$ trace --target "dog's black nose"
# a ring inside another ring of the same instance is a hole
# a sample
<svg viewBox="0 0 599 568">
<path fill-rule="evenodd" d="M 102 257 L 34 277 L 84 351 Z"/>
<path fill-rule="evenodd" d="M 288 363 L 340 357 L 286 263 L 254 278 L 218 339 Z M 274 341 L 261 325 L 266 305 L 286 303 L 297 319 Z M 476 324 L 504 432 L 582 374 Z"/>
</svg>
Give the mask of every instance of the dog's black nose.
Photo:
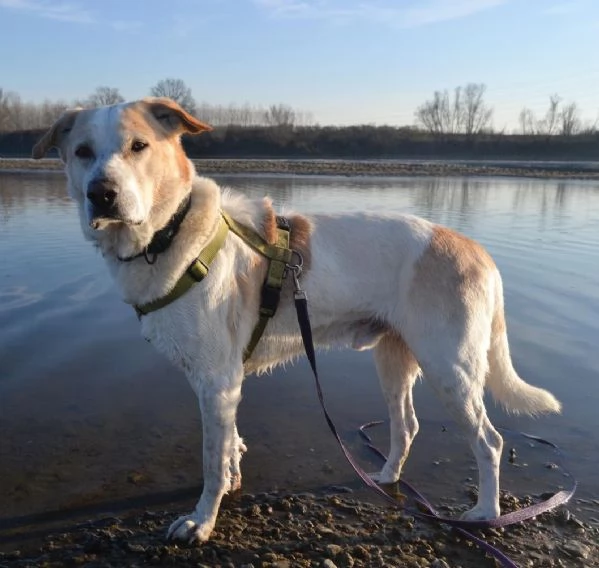
<svg viewBox="0 0 599 568">
<path fill-rule="evenodd" d="M 106 178 L 99 178 L 91 181 L 88 185 L 87 193 L 86 195 L 89 200 L 99 212 L 108 212 L 113 209 L 117 194 L 115 190 L 115 184 Z"/>
</svg>

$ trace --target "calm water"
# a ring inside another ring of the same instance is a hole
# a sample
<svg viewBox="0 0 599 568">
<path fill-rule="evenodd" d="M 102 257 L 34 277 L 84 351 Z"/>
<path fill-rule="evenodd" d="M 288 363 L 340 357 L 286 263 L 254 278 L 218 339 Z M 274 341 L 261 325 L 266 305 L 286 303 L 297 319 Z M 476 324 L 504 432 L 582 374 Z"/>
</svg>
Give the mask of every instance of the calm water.
<svg viewBox="0 0 599 568">
<path fill-rule="evenodd" d="M 82 239 L 74 207 L 67 199 L 62 174 L 0 175 L 0 520 L 37 512 L 113 502 L 126 506 L 126 498 L 160 496 L 181 488 L 197 488 L 201 480 L 200 425 L 196 402 L 183 376 L 168 365 L 140 336 L 134 312 L 120 301 L 99 255 Z M 571 469 L 581 482 L 579 497 L 596 497 L 599 493 L 599 411 L 599 182 L 491 178 L 465 179 L 411 178 L 373 179 L 261 176 L 216 176 L 219 180 L 253 196 L 271 195 L 275 203 L 307 211 L 338 210 L 377 210 L 410 212 L 453 227 L 482 242 L 490 250 L 503 274 L 510 341 L 516 368 L 529 382 L 549 388 L 564 404 L 564 415 L 533 420 L 506 416 L 489 403 L 494 424 L 541 434 L 563 447 Z M 245 490 L 255 492 L 279 488 L 314 490 L 329 484 L 359 486 L 334 443 L 319 410 L 304 361 L 289 370 L 247 380 L 238 422 L 250 449 L 243 462 Z M 468 448 L 424 383 L 416 387 L 416 407 L 422 424 L 404 475 L 436 500 L 451 497 L 464 501 L 463 481 L 476 476 Z M 322 355 L 321 366 L 330 407 L 342 431 L 369 469 L 379 466 L 360 446 L 355 430 L 362 422 L 386 416 L 369 353 L 343 353 Z M 570 482 L 561 471 L 544 467 L 554 456 L 535 446 L 508 438 L 507 447 L 518 447 L 518 464 L 509 466 L 504 455 L 502 486 L 518 492 L 542 492 Z M 587 502 L 574 504 L 585 517 L 597 514 Z M 387 434 L 382 430 L 376 437 L 384 445 Z"/>
</svg>

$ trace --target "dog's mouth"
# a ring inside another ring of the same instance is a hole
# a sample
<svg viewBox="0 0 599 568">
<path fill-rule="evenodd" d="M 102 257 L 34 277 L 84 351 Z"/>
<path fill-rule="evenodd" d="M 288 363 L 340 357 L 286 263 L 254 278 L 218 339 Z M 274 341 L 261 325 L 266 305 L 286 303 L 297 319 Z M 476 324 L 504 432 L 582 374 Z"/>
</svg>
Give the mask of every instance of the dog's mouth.
<svg viewBox="0 0 599 568">
<path fill-rule="evenodd" d="M 89 222 L 89 226 L 94 230 L 100 231 L 106 229 L 109 225 L 122 224 L 132 226 L 139 226 L 144 222 L 140 220 L 134 220 L 126 218 L 119 216 L 109 216 L 103 215 L 101 216 L 96 216 L 91 218 Z"/>
</svg>

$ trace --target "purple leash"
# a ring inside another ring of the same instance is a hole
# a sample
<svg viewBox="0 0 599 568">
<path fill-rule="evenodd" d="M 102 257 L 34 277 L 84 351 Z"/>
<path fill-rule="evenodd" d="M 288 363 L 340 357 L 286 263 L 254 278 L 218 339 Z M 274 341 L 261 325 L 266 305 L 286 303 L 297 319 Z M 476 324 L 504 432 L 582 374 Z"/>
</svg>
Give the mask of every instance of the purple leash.
<svg viewBox="0 0 599 568">
<path fill-rule="evenodd" d="M 414 517 L 449 525 L 476 544 L 483 550 L 500 561 L 505 568 L 518 568 L 516 564 L 498 549 L 465 529 L 478 529 L 503 527 L 529 519 L 568 502 L 574 494 L 577 486 L 577 481 L 569 491 L 560 491 L 544 501 L 501 516 L 495 519 L 480 521 L 467 521 L 447 518 L 440 515 L 429 501 L 413 487 L 405 481 L 400 479 L 399 484 L 419 504 L 428 512 L 424 513 L 414 509 L 409 511 Z M 343 442 L 327 410 L 319 379 L 305 292 L 300 289 L 296 274 L 294 271 L 295 293 L 295 305 L 305 351 L 314 375 L 319 400 L 329 427 L 347 460 L 357 474 L 367 486 L 394 507 L 401 507 L 401 503 L 384 491 L 361 467 L 355 460 Z M 360 427 L 360 434 L 365 438 L 367 446 L 385 461 L 387 457 L 372 444 L 370 438 L 364 430 L 382 422 L 371 422 Z M 521 434 L 525 437 L 559 450 L 555 444 L 541 438 L 527 434 Z"/>
</svg>

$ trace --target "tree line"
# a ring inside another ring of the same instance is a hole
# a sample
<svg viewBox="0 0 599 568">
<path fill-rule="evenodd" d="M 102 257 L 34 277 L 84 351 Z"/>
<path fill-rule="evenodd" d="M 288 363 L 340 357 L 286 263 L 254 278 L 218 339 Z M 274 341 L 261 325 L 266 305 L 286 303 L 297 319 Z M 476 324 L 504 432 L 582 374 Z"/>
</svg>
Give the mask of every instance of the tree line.
<svg viewBox="0 0 599 568">
<path fill-rule="evenodd" d="M 187 111 L 202 118 L 202 120 L 214 126 L 222 126 L 233 125 L 245 127 L 266 126 L 305 126 L 313 123 L 312 113 L 283 104 L 274 104 L 267 107 L 246 104 L 242 105 L 215 105 L 207 103 L 196 103 L 191 90 L 182 79 L 167 78 L 160 81 L 149 90 L 149 96 L 168 97 L 178 102 Z M 51 125 L 66 109 L 75 107 L 92 108 L 126 101 L 118 88 L 99 86 L 86 98 L 73 100 L 69 102 L 45 100 L 40 103 L 23 101 L 17 93 L 0 88 L 0 132 L 11 132 L 45 128 Z"/>
<path fill-rule="evenodd" d="M 216 128 L 200 137 L 184 137 L 185 148 L 191 157 L 329 157 L 374 158 L 535 159 L 596 160 L 599 153 L 599 133 L 596 122 L 584 122 L 579 107 L 573 102 L 565 103 L 558 95 L 551 95 L 546 113 L 538 117 L 528 108 L 523 108 L 518 117 L 518 128 L 515 133 L 497 132 L 492 128 L 493 108 L 485 101 L 486 88 L 484 84 L 472 83 L 447 91 L 438 91 L 415 110 L 415 124 L 410 126 L 384 126 L 362 125 L 342 127 L 316 125 L 310 113 L 282 104 L 261 107 L 246 105 L 222 106 L 196 102 L 190 89 L 181 79 L 164 79 L 152 87 L 148 94 L 155 96 L 169 96 L 188 110 Z M 85 99 L 69 103 L 46 101 L 39 103 L 24 103 L 18 95 L 0 89 L 0 156 L 27 156 L 38 137 L 66 108 L 74 106 L 93 107 L 122 102 L 123 97 L 117 88 L 99 87 Z"/>
<path fill-rule="evenodd" d="M 486 85 L 481 83 L 469 83 L 463 86 L 456 86 L 452 93 L 447 90 L 434 92 L 433 97 L 420 105 L 414 113 L 416 130 L 422 130 L 435 136 L 464 135 L 471 138 L 485 134 L 504 134 L 493 130 L 493 110 L 485 100 Z M 204 121 L 214 126 L 267 127 L 309 126 L 315 124 L 311 112 L 296 109 L 286 104 L 277 104 L 266 107 L 248 105 L 216 105 L 196 102 L 191 90 L 182 79 L 168 78 L 160 81 L 149 90 L 149 95 L 169 97 L 176 101 L 189 112 L 198 116 Z M 0 132 L 6 132 L 45 128 L 54 122 L 67 108 L 78 107 L 90 108 L 119 103 L 125 100 L 117 87 L 99 86 L 86 99 L 77 99 L 70 102 L 46 100 L 40 103 L 26 102 L 16 93 L 0 88 Z M 584 121 L 576 101 L 565 103 L 559 95 L 554 94 L 549 97 L 549 105 L 544 115 L 538 118 L 530 108 L 524 106 L 518 116 L 518 133 L 524 135 L 569 136 L 594 132 L 598 129 L 599 116 L 593 121 Z"/>
<path fill-rule="evenodd" d="M 484 100 L 486 85 L 479 83 L 470 83 L 455 88 L 452 95 L 447 91 L 435 91 L 433 97 L 418 107 L 415 113 L 416 123 L 430 133 L 437 135 L 463 134 L 469 137 L 479 136 L 484 133 L 489 134 L 494 132 L 492 124 L 493 111 Z M 571 136 L 596 132 L 598 128 L 599 116 L 593 121 L 584 121 L 579 107 L 576 102 L 563 103 L 563 99 L 556 94 L 549 96 L 549 107 L 542 117 L 537 117 L 531 109 L 524 107 L 520 112 L 518 117 L 519 133 L 524 135 Z"/>
</svg>

